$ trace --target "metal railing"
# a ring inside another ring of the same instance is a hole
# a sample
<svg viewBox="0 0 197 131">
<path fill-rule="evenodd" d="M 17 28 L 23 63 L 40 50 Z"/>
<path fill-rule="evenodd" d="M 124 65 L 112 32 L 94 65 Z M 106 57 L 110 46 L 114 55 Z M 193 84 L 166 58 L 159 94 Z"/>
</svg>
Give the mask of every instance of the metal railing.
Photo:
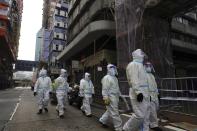
<svg viewBox="0 0 197 131">
<path fill-rule="evenodd" d="M 158 86 L 161 98 L 160 106 L 162 110 L 166 110 L 173 111 L 186 114 L 195 115 L 196 117 L 197 113 L 197 77 L 182 77 L 178 78 L 163 78 L 158 80 Z"/>
<path fill-rule="evenodd" d="M 160 94 L 161 98 L 160 105 L 160 110 L 171 111 L 179 113 L 187 114 L 195 116 L 197 116 L 197 77 L 181 77 L 179 78 L 161 78 L 156 80 L 158 85 L 158 87 Z M 132 107 L 131 103 L 130 105 L 129 94 L 128 81 L 119 81 L 122 94 L 122 98 L 123 97 L 127 100 L 125 104 L 129 105 L 131 109 Z"/>
</svg>

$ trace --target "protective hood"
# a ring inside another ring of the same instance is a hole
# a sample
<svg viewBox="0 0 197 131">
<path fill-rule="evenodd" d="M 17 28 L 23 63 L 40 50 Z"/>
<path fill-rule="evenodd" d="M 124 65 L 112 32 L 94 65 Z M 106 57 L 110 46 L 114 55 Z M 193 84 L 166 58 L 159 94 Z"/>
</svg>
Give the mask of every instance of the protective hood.
<svg viewBox="0 0 197 131">
<path fill-rule="evenodd" d="M 90 74 L 86 72 L 85 75 L 84 79 L 88 81 L 92 78 L 90 77 L 91 75 Z"/>
<path fill-rule="evenodd" d="M 108 64 L 107 67 L 108 74 L 112 76 L 118 75 L 117 69 L 115 65 L 111 64 Z"/>
<path fill-rule="evenodd" d="M 44 69 L 42 69 L 39 74 L 40 77 L 46 77 L 47 75 L 47 71 Z"/>
<path fill-rule="evenodd" d="M 133 61 L 143 63 L 145 55 L 146 57 L 147 55 L 140 49 L 138 49 L 132 52 Z"/>
<path fill-rule="evenodd" d="M 63 77 L 67 77 L 67 70 L 63 69 L 61 69 L 60 72 L 60 76 Z"/>
<path fill-rule="evenodd" d="M 144 67 L 147 73 L 151 73 L 153 71 L 154 73 L 154 69 L 153 66 L 150 62 L 146 62 L 144 65 Z"/>
</svg>

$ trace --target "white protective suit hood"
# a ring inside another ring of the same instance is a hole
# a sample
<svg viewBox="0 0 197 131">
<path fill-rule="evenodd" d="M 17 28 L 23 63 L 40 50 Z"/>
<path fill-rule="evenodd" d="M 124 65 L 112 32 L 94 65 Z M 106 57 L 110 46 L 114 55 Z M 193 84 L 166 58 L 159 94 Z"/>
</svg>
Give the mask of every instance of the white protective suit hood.
<svg viewBox="0 0 197 131">
<path fill-rule="evenodd" d="M 60 76 L 66 78 L 67 76 L 67 70 L 63 69 L 61 69 L 60 72 Z"/>
<path fill-rule="evenodd" d="M 147 55 L 140 49 L 138 49 L 132 52 L 133 61 L 141 63 L 143 63 L 144 59 L 144 57 Z"/>
<path fill-rule="evenodd" d="M 40 77 L 46 77 L 47 75 L 47 71 L 44 69 L 42 69 L 39 74 Z"/>
<path fill-rule="evenodd" d="M 155 71 L 152 64 L 150 62 L 146 62 L 144 65 L 144 67 L 147 73 L 150 73 L 155 72 Z"/>
<path fill-rule="evenodd" d="M 107 67 L 107 71 L 109 75 L 113 76 L 118 75 L 117 69 L 115 65 L 111 64 L 108 64 Z"/>
<path fill-rule="evenodd" d="M 90 74 L 86 72 L 85 75 L 84 79 L 88 81 L 90 81 Z"/>
</svg>

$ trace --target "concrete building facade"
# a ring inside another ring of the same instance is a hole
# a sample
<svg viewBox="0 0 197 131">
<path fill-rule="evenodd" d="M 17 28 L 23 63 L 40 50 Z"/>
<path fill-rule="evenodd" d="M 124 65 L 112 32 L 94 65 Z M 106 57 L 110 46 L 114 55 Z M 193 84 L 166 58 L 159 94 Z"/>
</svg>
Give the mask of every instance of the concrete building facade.
<svg viewBox="0 0 197 131">
<path fill-rule="evenodd" d="M 0 3 L 0 48 L 0 89 L 9 87 L 11 85 L 10 83 L 12 79 L 13 69 L 13 65 L 17 58 L 18 54 L 18 50 L 20 33 L 20 29 L 21 21 L 23 6 L 23 1 L 21 0 L 1 0 Z"/>
<path fill-rule="evenodd" d="M 197 58 L 197 18 L 197 14 L 196 10 L 194 10 L 188 13 L 182 14 L 172 19 L 171 27 L 171 40 L 173 51 L 173 56 L 176 74 L 176 76 L 183 77 L 188 77 L 188 76 L 192 77 L 197 76 L 197 60 L 194 58 Z"/>
<path fill-rule="evenodd" d="M 61 63 L 65 64 L 66 68 L 70 71 L 71 77 L 73 83 L 78 83 L 86 71 L 91 73 L 93 82 L 95 86 L 97 96 L 101 97 L 101 79 L 106 73 L 106 66 L 108 63 L 112 63 L 118 66 L 119 74 L 118 76 L 122 94 L 127 96 L 129 87 L 127 82 L 125 70 L 126 66 L 132 59 L 132 51 L 138 48 L 143 49 L 153 64 L 156 72 L 156 78 L 163 81 L 157 85 L 163 89 L 162 94 L 164 98 L 164 105 L 169 103 L 173 104 L 176 103 L 181 104 L 175 99 L 170 99 L 166 96 L 177 97 L 181 94 L 175 92 L 179 89 L 181 91 L 186 88 L 178 85 L 176 77 L 197 76 L 196 55 L 196 12 L 195 14 L 197 2 L 194 0 L 186 0 L 182 1 L 176 0 L 172 2 L 171 0 L 109 0 L 71 0 L 68 14 L 69 18 L 68 31 L 68 42 L 62 52 L 57 58 Z M 195 82 L 192 78 L 192 84 L 191 84 L 191 80 L 185 79 L 189 81 L 189 85 L 193 85 Z M 190 98 L 186 98 L 180 102 L 183 102 L 191 99 Z M 180 83 L 185 83 L 188 85 L 184 78 Z M 187 97 L 182 92 L 182 96 Z M 196 93 L 191 93 L 193 97 Z M 116 15 L 116 20 L 113 19 Z M 188 91 L 190 87 L 187 86 Z M 167 85 L 161 85 L 165 83 Z"/>
<path fill-rule="evenodd" d="M 65 46 L 67 42 L 67 38 L 68 14 L 68 2 L 64 1 L 60 1 L 56 3 L 55 10 L 53 16 L 51 31 L 50 38 L 49 55 L 49 59 L 48 63 L 51 74 L 57 74 L 59 73 L 59 69 L 63 67 L 63 65 L 59 63 L 58 62 L 56 57 L 58 56 L 61 51 L 63 51 L 64 47 Z"/>
</svg>

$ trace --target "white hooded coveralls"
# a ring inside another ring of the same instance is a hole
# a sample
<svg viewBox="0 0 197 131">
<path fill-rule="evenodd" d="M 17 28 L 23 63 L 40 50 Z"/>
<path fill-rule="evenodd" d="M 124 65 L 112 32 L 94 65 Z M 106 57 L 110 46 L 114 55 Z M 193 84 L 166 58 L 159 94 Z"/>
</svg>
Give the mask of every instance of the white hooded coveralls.
<svg viewBox="0 0 197 131">
<path fill-rule="evenodd" d="M 39 76 L 40 76 L 37 80 L 35 84 L 34 92 L 37 92 L 37 98 L 39 109 L 47 108 L 49 100 L 49 93 L 52 89 L 51 85 L 51 81 L 50 77 L 47 77 L 47 71 L 43 69 L 40 72 Z"/>
<path fill-rule="evenodd" d="M 150 124 L 150 128 L 153 128 L 158 127 L 157 111 L 159 108 L 159 102 L 158 97 L 159 93 L 157 88 L 157 84 L 156 83 L 155 78 L 152 73 L 148 72 L 147 74 L 149 89 L 151 98 L 150 107 L 150 118 L 149 116 Z"/>
<path fill-rule="evenodd" d="M 68 87 L 69 89 L 69 84 L 67 82 L 67 71 L 63 69 L 61 69 L 61 73 L 59 77 L 55 80 L 55 85 L 57 85 L 56 90 L 56 95 L 58 103 L 56 108 L 59 112 L 59 116 L 63 115 L 64 113 L 65 104 L 66 100 L 65 100 L 67 95 Z"/>
<path fill-rule="evenodd" d="M 123 130 L 128 131 L 136 131 L 140 129 L 140 130 L 147 131 L 149 130 L 148 126 L 144 126 L 147 125 L 149 125 L 149 118 L 145 116 L 149 116 L 150 110 L 150 100 L 149 89 L 147 81 L 147 76 L 146 72 L 142 63 L 143 63 L 144 55 L 140 48 L 138 49 L 132 53 L 133 57 L 133 61 L 129 63 L 126 69 L 126 72 L 128 81 L 130 88 L 129 94 L 132 106 L 133 112 L 132 116 L 131 117 L 125 124 L 123 128 Z M 138 102 L 137 99 L 137 95 L 139 94 L 142 93 L 143 95 L 143 100 L 142 102 Z"/>
<path fill-rule="evenodd" d="M 90 104 L 91 104 L 93 100 L 92 101 L 92 96 L 95 92 L 94 91 L 94 87 L 91 80 L 88 78 L 90 75 L 89 73 L 85 73 L 85 78 L 83 79 L 81 79 L 80 84 L 80 96 L 83 97 L 83 103 L 81 107 L 81 110 L 85 111 L 86 116 L 87 115 L 91 115 L 91 109 Z"/>
<path fill-rule="evenodd" d="M 118 80 L 115 75 L 116 70 L 114 70 L 111 72 L 110 66 L 116 66 L 109 64 L 108 67 L 108 74 L 105 76 L 103 78 L 101 82 L 102 84 L 102 91 L 103 99 L 108 99 L 110 100 L 110 104 L 108 105 L 106 105 L 106 111 L 102 116 L 99 121 L 104 124 L 106 124 L 110 116 L 113 120 L 114 127 L 116 131 L 122 131 L 122 121 L 119 114 L 118 103 L 119 105 L 119 97 L 121 94 L 120 92 Z"/>
</svg>

